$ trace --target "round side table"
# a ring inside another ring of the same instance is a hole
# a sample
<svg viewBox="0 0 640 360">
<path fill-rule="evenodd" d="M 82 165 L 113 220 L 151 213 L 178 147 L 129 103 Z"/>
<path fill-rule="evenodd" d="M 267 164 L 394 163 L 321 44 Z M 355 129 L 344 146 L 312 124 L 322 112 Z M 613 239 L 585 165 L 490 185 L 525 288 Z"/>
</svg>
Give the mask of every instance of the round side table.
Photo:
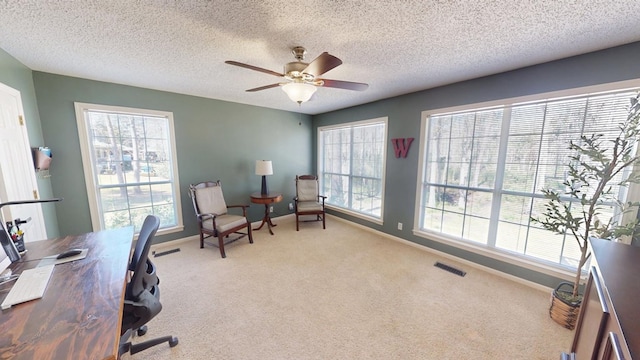
<svg viewBox="0 0 640 360">
<path fill-rule="evenodd" d="M 267 194 L 262 194 L 259 192 L 251 194 L 251 202 L 258 204 L 264 204 L 265 208 L 265 212 L 262 221 L 261 225 L 253 230 L 259 230 L 266 224 L 271 235 L 275 235 L 271 229 L 277 225 L 272 223 L 269 210 L 269 205 L 275 203 L 280 202 L 283 198 L 281 193 L 277 193 L 271 192 Z"/>
</svg>

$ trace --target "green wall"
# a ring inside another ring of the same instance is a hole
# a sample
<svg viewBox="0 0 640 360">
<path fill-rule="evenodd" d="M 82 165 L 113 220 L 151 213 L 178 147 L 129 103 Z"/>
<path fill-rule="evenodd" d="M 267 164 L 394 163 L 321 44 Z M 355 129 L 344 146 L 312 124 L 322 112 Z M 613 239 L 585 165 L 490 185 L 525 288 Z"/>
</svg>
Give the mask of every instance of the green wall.
<svg viewBox="0 0 640 360">
<path fill-rule="evenodd" d="M 36 95 L 32 75 L 32 71 L 0 48 L 0 83 L 20 91 L 26 124 L 29 137 L 30 146 L 35 147 L 47 145 L 43 139 L 40 123 L 40 119 L 36 101 Z M 48 237 L 55 237 L 60 236 L 56 214 L 56 208 L 62 203 L 54 203 L 52 204 L 43 204 L 42 208 L 45 219 L 45 223 Z M 53 198 L 50 178 L 41 177 L 37 177 L 38 188 L 41 199 Z M 11 201 L 24 199 L 7 199 Z M 31 166 L 30 163 L 25 166 Z"/>
<path fill-rule="evenodd" d="M 419 155 L 421 111 L 490 101 L 640 78 L 640 42 L 623 46 L 463 82 L 453 84 L 371 103 L 338 111 L 313 116 L 313 130 L 315 135 L 317 127 L 388 116 L 388 142 L 386 165 L 384 224 L 379 225 L 334 211 L 330 213 L 371 228 L 520 277 L 550 287 L 555 287 L 559 279 L 434 241 L 412 235 L 415 205 Z M 390 139 L 415 137 L 407 158 L 396 159 Z M 397 230 L 397 222 L 402 222 L 404 231 Z M 314 169 L 316 164 L 317 152 L 314 145 Z"/>
<path fill-rule="evenodd" d="M 80 102 L 168 111 L 173 113 L 179 177 L 185 231 L 158 237 L 158 241 L 165 241 L 197 234 L 197 225 L 188 191 L 188 184 L 209 180 L 222 180 L 227 204 L 249 204 L 249 194 L 260 190 L 261 178 L 255 174 L 255 159 L 273 160 L 274 174 L 267 179 L 270 190 L 283 192 L 284 200 L 274 206 L 275 216 L 289 214 L 288 205 L 295 193 L 295 175 L 311 171 L 311 119 L 307 115 L 216 100 L 38 72 L 33 75 L 44 138 L 55 156 L 50 172 L 53 193 L 66 199 L 58 208 L 58 221 L 61 234 L 74 234 L 92 231 L 73 102 Z M 259 221 L 264 213 L 264 206 L 253 204 L 249 209 L 249 220 Z"/>
</svg>

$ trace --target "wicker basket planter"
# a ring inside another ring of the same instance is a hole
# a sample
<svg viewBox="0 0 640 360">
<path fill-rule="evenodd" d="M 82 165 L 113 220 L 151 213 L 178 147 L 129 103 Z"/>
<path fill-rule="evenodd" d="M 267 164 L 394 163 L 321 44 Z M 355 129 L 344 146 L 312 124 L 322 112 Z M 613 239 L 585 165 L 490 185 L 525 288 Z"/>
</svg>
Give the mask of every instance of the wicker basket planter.
<svg viewBox="0 0 640 360">
<path fill-rule="evenodd" d="M 571 295 L 573 288 L 573 284 L 568 282 L 562 282 L 553 290 L 551 298 L 551 304 L 549 310 L 550 317 L 559 324 L 570 330 L 574 330 L 580 310 L 581 301 L 573 302 L 568 301 L 563 298 L 562 294 Z"/>
</svg>

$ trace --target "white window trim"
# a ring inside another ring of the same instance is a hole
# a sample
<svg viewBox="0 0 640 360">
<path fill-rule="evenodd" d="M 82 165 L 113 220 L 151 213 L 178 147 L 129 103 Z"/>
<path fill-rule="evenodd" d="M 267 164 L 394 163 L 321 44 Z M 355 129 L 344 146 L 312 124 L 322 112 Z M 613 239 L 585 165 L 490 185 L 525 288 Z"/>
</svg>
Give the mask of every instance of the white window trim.
<svg viewBox="0 0 640 360">
<path fill-rule="evenodd" d="M 328 209 L 338 212 L 361 219 L 380 225 L 383 225 L 383 220 L 361 213 L 340 207 L 334 206 L 330 204 L 326 204 L 325 207 Z M 384 207 L 383 210 L 384 212 Z"/>
<path fill-rule="evenodd" d="M 161 117 L 165 117 L 168 119 L 171 136 L 170 141 L 171 150 L 173 155 L 172 167 L 173 175 L 173 190 L 176 201 L 176 225 L 172 227 L 158 229 L 157 235 L 179 232 L 184 230 L 178 170 L 176 155 L 175 132 L 173 116 L 172 112 L 135 108 L 86 103 L 74 102 L 83 167 L 89 206 L 92 223 L 93 231 L 97 231 L 102 229 L 100 217 L 99 203 L 98 196 L 96 192 L 97 185 L 95 181 L 90 154 L 89 141 L 89 131 L 87 127 L 85 116 L 85 111 L 90 110 L 96 110 L 108 112 L 147 115 L 153 115 Z"/>
<path fill-rule="evenodd" d="M 383 225 L 384 221 L 385 201 L 386 175 L 388 131 L 388 117 L 381 117 L 377 118 L 356 121 L 318 127 L 316 136 L 317 142 L 317 153 L 318 175 L 321 177 L 320 169 L 323 169 L 323 165 L 322 156 L 323 152 L 321 140 L 322 132 L 328 130 L 377 123 L 384 123 L 385 127 L 385 132 L 383 144 L 383 159 L 381 185 L 381 209 L 380 218 L 361 213 L 353 210 L 327 204 L 325 207 L 334 211 L 365 220 L 376 224 Z"/>
<path fill-rule="evenodd" d="M 493 101 L 436 109 L 426 110 L 421 113 L 421 122 L 419 148 L 420 148 L 415 197 L 414 219 L 412 233 L 416 236 L 448 245 L 462 250 L 469 251 L 500 261 L 544 274 L 571 281 L 575 275 L 575 270 L 569 269 L 558 264 L 547 264 L 543 261 L 537 262 L 526 256 L 510 253 L 462 239 L 457 238 L 434 232 L 420 230 L 421 203 L 420 199 L 423 173 L 426 154 L 425 133 L 428 119 L 431 115 L 444 113 L 459 112 L 470 110 L 476 110 L 507 105 L 515 105 L 529 102 L 544 101 L 552 98 L 586 96 L 609 91 L 616 92 L 640 87 L 640 79 L 630 80 L 544 93 L 520 97 L 509 98 Z M 640 201 L 640 184 L 629 184 L 628 201 Z"/>
</svg>

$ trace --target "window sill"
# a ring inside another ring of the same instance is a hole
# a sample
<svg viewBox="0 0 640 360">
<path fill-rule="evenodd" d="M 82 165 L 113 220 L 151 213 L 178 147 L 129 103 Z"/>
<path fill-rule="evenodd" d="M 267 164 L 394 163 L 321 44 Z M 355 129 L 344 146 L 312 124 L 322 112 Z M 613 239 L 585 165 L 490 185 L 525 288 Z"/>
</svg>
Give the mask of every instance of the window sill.
<svg viewBox="0 0 640 360">
<path fill-rule="evenodd" d="M 174 233 L 180 232 L 184 230 L 184 225 L 180 224 L 173 227 L 160 229 L 156 232 L 156 236 L 164 235 Z M 137 232 L 135 235 L 135 239 L 137 240 L 139 234 Z"/>
<path fill-rule="evenodd" d="M 338 212 L 354 217 L 374 223 L 379 225 L 383 225 L 383 221 L 380 219 L 370 216 L 357 212 L 343 208 L 326 204 L 325 207 L 330 210 Z"/>
<path fill-rule="evenodd" d="M 557 267 L 536 262 L 523 256 L 518 256 L 517 254 L 509 253 L 488 247 L 481 244 L 477 244 L 470 242 L 446 237 L 439 234 L 414 229 L 412 232 L 415 236 L 434 241 L 463 250 L 468 251 L 493 259 L 524 268 L 533 271 L 569 281 L 573 281 L 575 275 L 575 271 L 565 268 Z"/>
</svg>

